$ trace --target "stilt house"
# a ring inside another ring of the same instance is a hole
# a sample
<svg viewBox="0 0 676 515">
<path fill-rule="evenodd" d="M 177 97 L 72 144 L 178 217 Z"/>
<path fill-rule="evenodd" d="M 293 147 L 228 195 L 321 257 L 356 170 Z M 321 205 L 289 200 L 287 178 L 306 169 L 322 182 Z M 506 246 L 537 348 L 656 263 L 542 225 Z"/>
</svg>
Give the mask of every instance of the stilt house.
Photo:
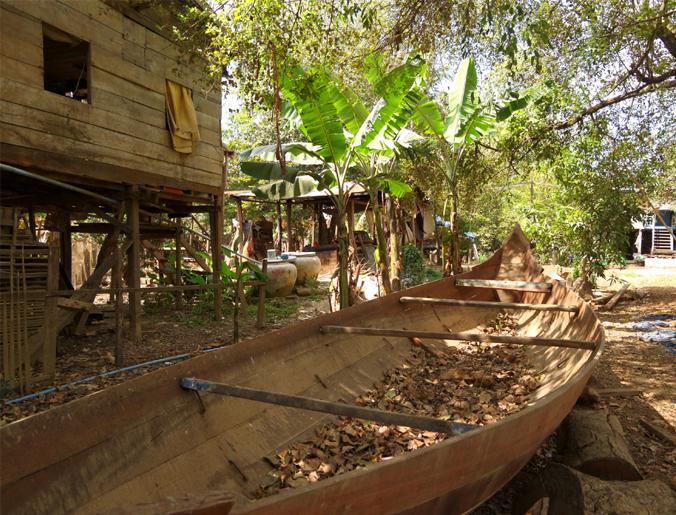
<svg viewBox="0 0 676 515">
<path fill-rule="evenodd" d="M 0 0 L 0 210 L 2 223 L 0 237 L 0 293 L 4 379 L 26 383 L 53 374 L 55 335 L 59 330 L 87 311 L 105 274 L 112 269 L 112 282 L 119 290 L 123 273 L 129 300 L 131 339 L 140 336 L 140 290 L 139 255 L 150 239 L 176 239 L 179 253 L 182 241 L 181 218 L 200 211 L 211 214 L 210 234 L 215 276 L 219 277 L 224 179 L 224 156 L 220 131 L 221 97 L 219 85 L 207 82 L 203 66 L 173 42 L 168 34 L 175 14 L 188 0 L 153 2 L 135 0 Z M 71 236 L 75 231 L 105 235 L 95 270 L 80 290 L 70 292 Z M 35 224 L 46 213 L 45 229 L 51 230 L 51 242 L 38 241 Z M 216 288 L 216 311 L 220 314 L 220 290 Z"/>
</svg>

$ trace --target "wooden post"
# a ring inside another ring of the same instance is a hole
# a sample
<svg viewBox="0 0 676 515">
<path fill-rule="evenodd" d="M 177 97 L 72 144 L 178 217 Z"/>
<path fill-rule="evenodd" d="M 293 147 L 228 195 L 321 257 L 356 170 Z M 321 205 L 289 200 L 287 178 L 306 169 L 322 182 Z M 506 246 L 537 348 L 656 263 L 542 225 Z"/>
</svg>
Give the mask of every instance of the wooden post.
<svg viewBox="0 0 676 515">
<path fill-rule="evenodd" d="M 42 348 L 42 360 L 44 371 L 50 381 L 53 381 L 55 376 L 56 346 L 59 328 L 56 322 L 58 297 L 50 295 L 55 291 L 59 289 L 59 266 L 60 260 L 59 251 L 59 247 L 52 244 L 49 248 L 48 261 L 47 288 L 49 295 L 45 301 L 45 310 L 43 331 L 44 339 L 44 344 Z"/>
<path fill-rule="evenodd" d="M 286 251 L 291 252 L 293 251 L 292 238 L 292 204 L 291 200 L 286 200 L 286 238 L 287 242 Z"/>
<path fill-rule="evenodd" d="M 223 196 L 218 194 L 215 198 L 215 209 L 210 214 L 211 241 L 213 282 L 217 285 L 221 285 L 222 254 L 223 232 Z M 214 291 L 214 315 L 216 320 L 222 320 L 222 289 L 218 286 Z M 241 201 L 238 205 L 238 218 L 243 218 L 241 211 Z"/>
<path fill-rule="evenodd" d="M 123 302 L 121 278 L 121 261 L 122 259 L 118 243 L 117 241 L 113 250 L 114 256 L 114 260 L 112 272 L 112 285 L 115 292 L 115 364 L 118 366 L 123 366 L 125 358 L 124 355 L 123 330 Z"/>
<path fill-rule="evenodd" d="M 258 294 L 257 321 L 257 328 L 262 329 L 265 325 L 265 307 L 266 287 L 266 283 L 259 285 Z M 262 262 L 262 272 L 265 276 L 267 273 L 267 269 L 268 261 L 265 257 Z"/>
<path fill-rule="evenodd" d="M 277 232 L 276 249 L 278 254 L 281 254 L 282 250 L 282 223 L 281 206 L 280 202 L 276 202 L 277 222 Z"/>
<path fill-rule="evenodd" d="M 182 223 L 180 218 L 176 218 L 175 224 L 176 226 L 175 249 L 175 278 L 174 285 L 180 287 L 182 284 L 182 264 L 181 243 Z M 179 312 L 183 306 L 183 295 L 180 289 L 175 293 L 175 309 Z"/>
<path fill-rule="evenodd" d="M 33 241 L 38 241 L 36 222 L 35 216 L 35 212 L 32 206 L 31 207 L 28 214 L 29 218 L 29 225 L 30 231 Z"/>
<path fill-rule="evenodd" d="M 312 216 L 311 227 L 311 231 L 310 246 L 313 246 L 316 240 L 315 236 L 317 228 L 317 213 L 316 204 L 313 204 L 312 207 L 313 212 Z"/>
<path fill-rule="evenodd" d="M 65 214 L 65 227 L 60 233 L 60 257 L 62 266 L 68 281 L 72 283 L 72 242 L 71 233 L 70 214 Z"/>
<path fill-rule="evenodd" d="M 237 220 L 239 227 L 240 239 L 238 247 L 238 252 L 241 254 L 244 248 L 244 241 L 245 237 L 244 230 L 244 219 L 242 203 L 241 199 L 237 198 L 236 201 Z"/>
<path fill-rule="evenodd" d="M 134 186 L 129 189 L 128 194 L 129 198 L 126 204 L 127 212 L 127 222 L 130 232 L 131 245 L 127 253 L 128 265 L 128 286 L 135 289 L 140 287 L 140 250 L 141 246 L 140 239 L 139 212 L 139 196 L 138 187 Z M 140 295 L 138 291 L 132 290 L 129 295 L 130 335 L 132 342 L 137 343 L 141 337 L 141 314 Z"/>
</svg>

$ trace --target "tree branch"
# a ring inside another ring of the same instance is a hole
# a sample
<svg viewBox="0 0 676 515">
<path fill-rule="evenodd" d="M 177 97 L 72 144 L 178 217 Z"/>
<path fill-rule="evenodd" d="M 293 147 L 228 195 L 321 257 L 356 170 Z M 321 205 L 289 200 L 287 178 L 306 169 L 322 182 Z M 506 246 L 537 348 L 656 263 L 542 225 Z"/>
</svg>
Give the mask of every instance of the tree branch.
<svg viewBox="0 0 676 515">
<path fill-rule="evenodd" d="M 621 102 L 628 99 L 642 96 L 655 91 L 676 88 L 676 79 L 672 79 L 656 83 L 650 83 L 644 84 L 633 90 L 608 98 L 604 99 L 597 103 L 587 108 L 577 115 L 563 122 L 550 126 L 554 130 L 561 130 L 569 128 L 583 120 L 585 118 L 607 107 Z M 666 75 L 669 76 L 674 76 L 676 70 L 673 70 Z"/>
</svg>

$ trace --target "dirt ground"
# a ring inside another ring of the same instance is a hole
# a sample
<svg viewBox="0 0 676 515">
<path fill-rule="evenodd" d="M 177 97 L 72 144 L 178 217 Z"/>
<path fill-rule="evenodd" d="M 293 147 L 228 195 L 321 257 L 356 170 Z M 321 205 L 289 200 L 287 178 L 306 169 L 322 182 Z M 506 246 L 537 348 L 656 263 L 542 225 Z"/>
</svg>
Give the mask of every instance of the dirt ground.
<svg viewBox="0 0 676 515">
<path fill-rule="evenodd" d="M 227 307 L 222 321 L 215 321 L 211 310 L 197 301 L 186 301 L 182 310 L 176 311 L 171 303 L 158 304 L 144 303 L 142 323 L 142 340 L 135 346 L 126 340 L 124 367 L 135 366 L 152 361 L 156 362 L 120 373 L 114 372 L 122 367 L 115 365 L 115 319 L 112 311 L 104 310 L 104 319 L 87 325 L 85 336 L 60 336 L 57 345 L 57 366 L 55 383 L 44 387 L 70 385 L 65 388 L 27 400 L 15 405 L 2 404 L 0 415 L 0 425 L 5 424 L 64 403 L 162 367 L 167 366 L 193 355 L 233 343 L 233 314 Z M 307 297 L 291 297 L 266 299 L 266 326 L 262 329 L 256 329 L 256 299 L 252 299 L 240 320 L 240 339 L 245 340 L 275 329 L 291 322 L 315 317 L 329 311 L 328 294 L 323 288 L 318 288 L 317 294 Z M 19 393 L 11 393 L 4 400 L 20 397 Z M 96 303 L 105 303 L 106 298 L 100 295 Z M 98 376 L 74 385 L 71 383 Z M 111 376 L 99 376 L 112 372 Z"/>
<path fill-rule="evenodd" d="M 618 280 L 627 280 L 638 293 L 638 299 L 622 301 L 610 312 L 598 312 L 606 329 L 607 340 L 606 348 L 593 380 L 596 387 L 639 390 L 631 394 L 605 397 L 599 407 L 606 407 L 621 420 L 631 452 L 641 473 L 647 478 L 659 478 L 676 488 L 676 449 L 646 432 L 638 421 L 644 419 L 671 431 L 676 431 L 676 391 L 674 387 L 674 354 L 668 352 L 665 346 L 640 340 L 635 330 L 628 329 L 623 325 L 647 314 L 676 314 L 676 270 L 636 268 L 609 271 L 609 280 L 598 285 L 603 290 L 616 290 L 622 285 Z M 230 316 L 219 322 L 213 321 L 208 314 L 188 304 L 180 313 L 167 306 L 155 310 L 148 304 L 144 318 L 142 344 L 127 350 L 126 363 L 133 364 L 187 353 L 192 354 L 232 343 L 232 320 Z M 89 327 L 90 337 L 61 337 L 59 345 L 57 385 L 65 384 L 86 376 L 96 375 L 119 368 L 114 363 L 114 320 L 110 314 L 100 323 Z M 176 361 L 172 359 L 164 359 L 155 364 L 108 377 L 99 378 L 13 406 L 3 404 L 0 425 L 68 401 Z M 268 301 L 268 323 L 263 331 L 255 328 L 255 306 L 250 306 L 242 325 L 241 339 L 250 338 L 293 321 L 314 317 L 329 310 L 326 293 L 305 298 L 293 297 Z M 522 473 L 502 490 L 472 513 L 500 515 L 511 513 L 511 499 L 523 478 Z M 524 470 L 531 471 L 557 459 L 556 450 L 551 437 L 542 447 Z"/>
</svg>

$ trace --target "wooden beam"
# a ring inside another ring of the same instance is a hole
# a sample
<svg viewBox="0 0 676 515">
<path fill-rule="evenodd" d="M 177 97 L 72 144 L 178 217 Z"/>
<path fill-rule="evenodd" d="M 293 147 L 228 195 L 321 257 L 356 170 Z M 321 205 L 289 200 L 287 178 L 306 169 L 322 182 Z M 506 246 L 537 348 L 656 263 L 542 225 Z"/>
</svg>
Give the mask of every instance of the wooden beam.
<svg viewBox="0 0 676 515">
<path fill-rule="evenodd" d="M 277 215 L 276 222 L 277 230 L 276 249 L 278 254 L 281 254 L 282 250 L 282 222 L 281 205 L 278 200 L 276 203 L 276 217 Z"/>
<path fill-rule="evenodd" d="M 175 247 L 175 286 L 181 286 L 182 282 L 182 266 L 181 243 L 181 235 L 182 231 L 181 226 L 181 218 L 176 218 L 175 222 L 176 226 Z M 179 312 L 183 306 L 183 294 L 180 290 L 175 293 L 175 309 Z"/>
<path fill-rule="evenodd" d="M 65 225 L 64 230 L 59 233 L 60 239 L 60 249 L 61 261 L 65 274 L 68 279 L 68 281 L 72 283 L 72 245 L 71 230 L 70 213 L 65 213 Z"/>
<path fill-rule="evenodd" d="M 612 310 L 626 292 L 631 284 L 625 283 L 612 297 L 603 308 L 604 311 L 608 311 Z"/>
<path fill-rule="evenodd" d="M 408 297 L 404 296 L 399 299 L 401 303 L 410 304 L 428 304 L 443 305 L 465 307 L 482 307 L 500 309 L 508 309 L 542 311 L 555 311 L 572 312 L 577 313 L 579 310 L 579 306 L 573 305 L 547 304 L 534 304 L 511 302 L 481 301 L 453 299 L 432 298 L 424 297 Z"/>
<path fill-rule="evenodd" d="M 212 272 L 212 269 L 202 255 L 199 254 L 190 244 L 184 233 L 188 228 L 183 226 L 182 231 L 183 231 L 180 237 L 180 243 L 185 251 L 205 272 L 210 273 Z"/>
<path fill-rule="evenodd" d="M 82 222 L 75 225 L 70 226 L 70 232 L 77 233 L 85 233 L 98 234 L 111 233 L 115 227 L 114 225 L 108 223 L 96 222 Z"/>
<path fill-rule="evenodd" d="M 79 311 L 83 311 L 90 312 L 96 309 L 94 304 L 89 302 L 81 301 L 74 299 L 59 297 L 57 297 L 57 305 L 61 308 L 74 310 Z"/>
<path fill-rule="evenodd" d="M 52 382 L 55 377 L 57 336 L 61 328 L 58 324 L 57 319 L 57 297 L 47 297 L 45 300 L 45 315 L 44 325 L 42 333 L 42 358 L 43 370 Z M 55 245 L 49 246 L 48 265 L 47 288 L 48 292 L 52 292 L 59 289 L 59 264 L 60 260 L 59 251 L 59 247 Z"/>
<path fill-rule="evenodd" d="M 221 286 L 221 273 L 223 261 L 222 247 L 223 239 L 223 218 L 224 214 L 223 197 L 221 193 L 215 197 L 215 209 L 210 214 L 211 244 L 213 275 L 213 283 Z M 216 320 L 222 320 L 222 289 L 219 287 L 214 290 L 214 315 Z"/>
<path fill-rule="evenodd" d="M 545 338 L 524 336 L 514 336 L 479 333 L 461 332 L 457 333 L 398 329 L 392 329 L 340 326 L 322 326 L 320 331 L 325 334 L 357 334 L 371 336 L 384 336 L 414 338 L 423 338 L 447 340 L 472 341 L 527 345 L 575 348 L 590 350 L 596 349 L 596 343 L 592 341 L 582 340 Z"/>
<path fill-rule="evenodd" d="M 455 284 L 462 287 L 487 288 L 519 291 L 542 292 L 550 292 L 553 284 L 545 282 L 518 281 L 508 280 L 494 280 L 472 279 L 456 279 Z"/>
<path fill-rule="evenodd" d="M 123 336 L 123 302 L 121 276 L 121 261 L 122 259 L 118 242 L 117 240 L 113 252 L 112 287 L 115 292 L 115 364 L 118 366 L 123 366 L 125 361 L 125 352 Z"/>
<path fill-rule="evenodd" d="M 292 243 L 292 204 L 290 200 L 287 199 L 285 209 L 286 207 L 286 242 L 287 240 L 286 251 L 288 252 L 293 252 Z"/>
<path fill-rule="evenodd" d="M 398 425 L 443 433 L 460 434 L 474 429 L 478 426 L 452 422 L 431 417 L 419 416 L 387 411 L 371 408 L 328 401 L 296 395 L 291 395 L 192 378 L 182 378 L 181 385 L 184 389 L 214 393 L 266 403 L 279 405 L 329 414 L 370 420 L 389 425 Z"/>
<path fill-rule="evenodd" d="M 258 291 L 257 321 L 256 326 L 257 328 L 262 329 L 265 325 L 265 308 L 266 286 L 265 282 L 258 287 Z M 265 257 L 262 262 L 262 271 L 263 275 L 267 275 L 267 269 L 268 261 Z"/>
<path fill-rule="evenodd" d="M 244 219 L 242 203 L 241 199 L 236 199 L 236 208 L 237 220 L 239 227 L 239 231 L 240 237 L 238 247 L 238 252 L 241 253 L 243 252 L 245 240 L 244 227 Z"/>
<path fill-rule="evenodd" d="M 133 186 L 129 188 L 129 197 L 126 202 L 127 212 L 127 224 L 130 230 L 130 237 L 131 245 L 127 253 L 128 263 L 128 285 L 132 290 L 129 294 L 130 336 L 133 343 L 137 343 L 141 337 L 141 313 L 140 294 L 132 289 L 140 288 L 140 250 L 141 246 L 140 239 L 139 210 L 139 202 L 138 187 Z"/>
</svg>

